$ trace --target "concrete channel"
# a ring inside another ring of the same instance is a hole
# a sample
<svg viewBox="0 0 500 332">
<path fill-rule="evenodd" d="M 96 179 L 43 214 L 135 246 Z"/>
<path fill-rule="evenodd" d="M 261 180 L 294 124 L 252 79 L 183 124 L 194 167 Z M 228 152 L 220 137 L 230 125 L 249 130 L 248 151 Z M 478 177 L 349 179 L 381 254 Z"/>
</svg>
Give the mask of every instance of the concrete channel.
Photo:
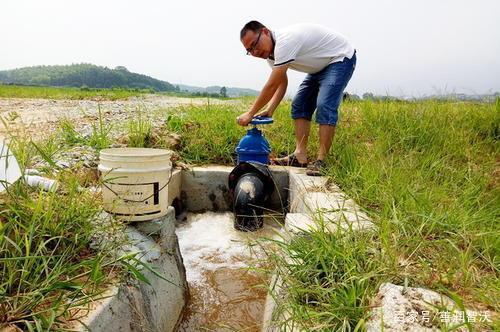
<svg viewBox="0 0 500 332">
<path fill-rule="evenodd" d="M 332 232 L 338 225 L 360 229 L 371 229 L 373 225 L 367 215 L 335 185 L 328 183 L 326 178 L 306 176 L 304 169 L 281 167 L 270 167 L 277 189 L 271 199 L 271 215 L 265 219 L 265 227 L 257 232 L 238 232 L 232 228 L 232 215 L 229 210 L 227 178 L 233 167 L 217 166 L 206 166 L 183 170 L 174 170 L 168 188 L 169 203 L 177 208 L 169 207 L 167 215 L 159 219 L 141 222 L 127 226 L 126 234 L 129 243 L 124 252 L 139 251 L 143 253 L 142 260 L 150 265 L 154 271 L 142 270 L 150 284 L 134 281 L 111 287 L 105 299 L 95 302 L 90 312 L 75 329 L 97 331 L 232 331 L 236 330 L 255 331 L 277 331 L 274 321 L 287 318 L 277 316 L 275 312 L 276 304 L 263 285 L 266 281 L 250 267 L 255 266 L 261 253 L 258 247 L 248 245 L 261 236 L 271 237 L 275 234 L 287 234 L 281 238 L 290 238 L 314 227 L 315 214 L 320 212 L 325 220 L 332 220 L 331 226 Z M 280 284 L 278 279 L 272 282 L 279 295 Z M 164 275 L 168 282 L 157 276 Z"/>
</svg>

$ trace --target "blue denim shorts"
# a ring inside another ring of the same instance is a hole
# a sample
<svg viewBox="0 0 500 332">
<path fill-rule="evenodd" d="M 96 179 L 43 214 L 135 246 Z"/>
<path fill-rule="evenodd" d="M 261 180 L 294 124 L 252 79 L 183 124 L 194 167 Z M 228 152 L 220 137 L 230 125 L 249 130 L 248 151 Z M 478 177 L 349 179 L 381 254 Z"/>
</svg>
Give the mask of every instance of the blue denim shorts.
<svg viewBox="0 0 500 332">
<path fill-rule="evenodd" d="M 314 74 L 308 74 L 301 84 L 297 93 L 293 100 L 292 104 L 291 115 L 293 119 L 306 119 L 310 121 L 315 110 L 316 110 L 316 123 L 323 124 L 336 125 L 338 118 L 338 109 L 343 97 L 343 92 L 353 74 L 356 64 L 356 52 L 351 59 L 346 58 L 341 62 L 336 62 L 329 65 L 319 72 Z"/>
</svg>

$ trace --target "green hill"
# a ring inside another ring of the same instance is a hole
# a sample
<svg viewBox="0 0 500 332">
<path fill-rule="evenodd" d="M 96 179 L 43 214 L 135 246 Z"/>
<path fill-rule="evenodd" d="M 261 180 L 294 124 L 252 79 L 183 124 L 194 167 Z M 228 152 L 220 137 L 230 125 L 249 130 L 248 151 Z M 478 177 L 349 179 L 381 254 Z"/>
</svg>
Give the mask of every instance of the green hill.
<svg viewBox="0 0 500 332">
<path fill-rule="evenodd" d="M 11 84 L 46 86 L 69 87 L 108 88 L 124 88 L 151 89 L 157 91 L 178 91 L 178 88 L 167 82 L 155 79 L 149 76 L 131 72 L 121 65 L 113 69 L 105 67 L 82 63 L 82 64 L 47 66 L 40 66 L 26 67 L 17 69 L 0 71 L 0 83 Z"/>
</svg>

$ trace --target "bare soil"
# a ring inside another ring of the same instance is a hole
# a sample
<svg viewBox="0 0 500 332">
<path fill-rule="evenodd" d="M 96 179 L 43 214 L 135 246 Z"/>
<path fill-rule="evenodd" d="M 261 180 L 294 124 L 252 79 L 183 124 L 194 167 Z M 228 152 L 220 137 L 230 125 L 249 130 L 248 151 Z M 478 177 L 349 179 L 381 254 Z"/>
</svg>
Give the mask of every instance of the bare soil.
<svg viewBox="0 0 500 332">
<path fill-rule="evenodd" d="M 98 117 L 98 107 L 100 107 L 104 118 L 109 121 L 121 120 L 125 119 L 136 111 L 140 110 L 149 112 L 161 109 L 183 106 L 197 105 L 199 106 L 207 104 L 207 99 L 203 98 L 187 98 L 153 95 L 146 95 L 139 97 L 132 97 L 127 99 L 110 101 L 111 100 L 69 100 L 14 98 L 0 98 L 0 116 L 8 122 L 9 127 L 15 127 L 23 124 L 31 136 L 38 136 L 55 130 L 59 121 L 64 118 L 72 119 L 76 128 L 83 126 Z M 210 99 L 210 105 L 234 103 L 233 101 Z M 6 130 L 4 123 L 0 121 L 0 137 L 5 136 Z"/>
</svg>

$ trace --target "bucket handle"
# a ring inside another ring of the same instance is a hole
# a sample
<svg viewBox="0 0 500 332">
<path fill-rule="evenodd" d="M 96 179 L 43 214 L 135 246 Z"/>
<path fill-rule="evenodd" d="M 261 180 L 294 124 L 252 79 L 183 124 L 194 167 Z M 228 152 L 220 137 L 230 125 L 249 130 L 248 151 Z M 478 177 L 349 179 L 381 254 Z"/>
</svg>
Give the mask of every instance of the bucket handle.
<svg viewBox="0 0 500 332">
<path fill-rule="evenodd" d="M 125 202 L 138 203 L 142 203 L 155 195 L 155 192 L 147 197 L 141 200 L 137 200 L 127 199 L 120 197 L 120 195 L 112 189 L 103 181 L 103 186 L 105 187 L 118 197 L 122 199 Z M 170 171 L 170 175 L 167 182 L 157 191 L 158 193 L 164 189 L 170 182 L 172 178 L 173 174 L 173 167 L 171 167 Z M 110 172 L 114 169 L 112 169 L 108 172 Z"/>
</svg>

